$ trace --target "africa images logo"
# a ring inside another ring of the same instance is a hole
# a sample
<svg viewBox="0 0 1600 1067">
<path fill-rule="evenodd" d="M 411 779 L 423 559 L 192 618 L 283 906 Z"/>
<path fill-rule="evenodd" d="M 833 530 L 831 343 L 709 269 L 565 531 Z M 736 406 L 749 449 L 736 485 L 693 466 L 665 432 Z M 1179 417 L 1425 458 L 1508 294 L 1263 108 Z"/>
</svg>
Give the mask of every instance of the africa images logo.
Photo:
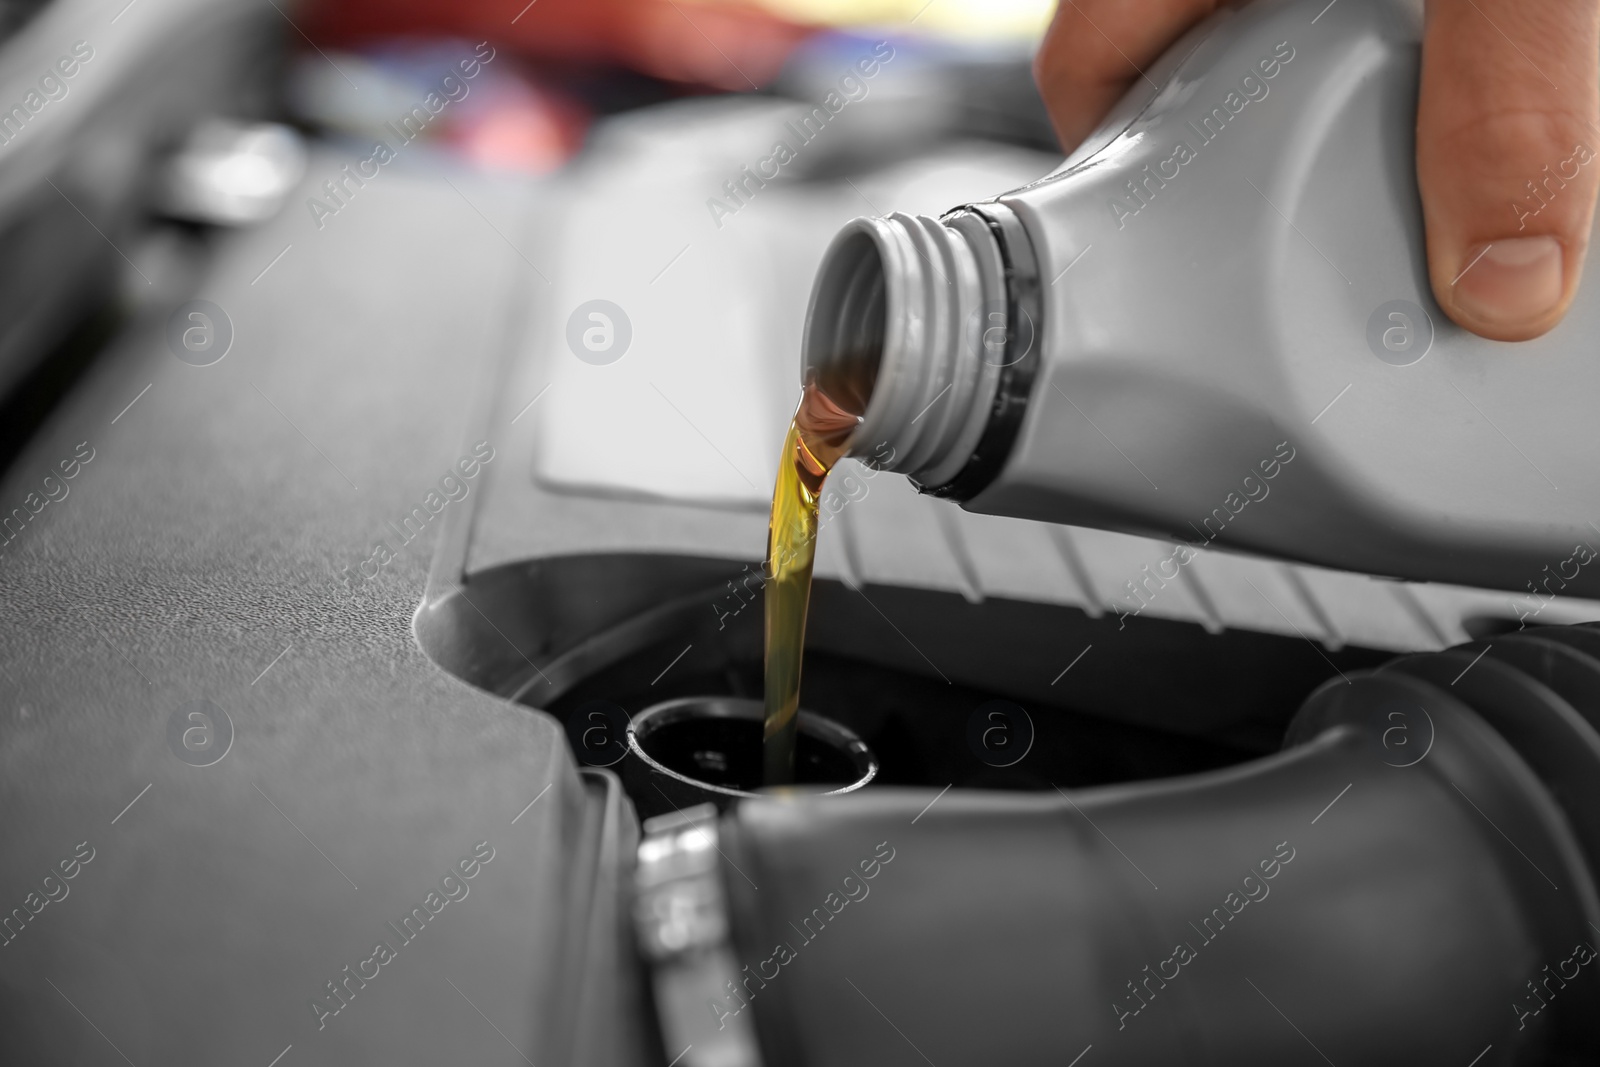
<svg viewBox="0 0 1600 1067">
<path fill-rule="evenodd" d="M 209 767 L 221 761 L 230 752 L 234 737 L 233 725 L 226 711 L 213 702 L 205 699 L 197 699 L 185 703 L 173 711 L 168 720 L 167 737 L 170 750 L 182 761 L 194 767 Z"/>
<path fill-rule="evenodd" d="M 1109 209 L 1119 231 L 1125 228 L 1129 219 L 1137 215 L 1154 200 L 1159 191 L 1181 176 L 1184 168 L 1197 159 L 1201 149 L 1221 136 L 1226 127 L 1242 113 L 1250 103 L 1264 100 L 1270 92 L 1269 84 L 1295 57 L 1296 51 L 1286 40 L 1276 45 L 1272 54 L 1259 60 L 1256 66 L 1242 77 L 1237 89 L 1229 91 L 1220 103 L 1201 115 L 1199 125 L 1192 118 L 1186 123 L 1196 138 L 1197 148 L 1186 139 L 1177 140 L 1168 158 L 1144 166 L 1139 174 L 1125 182 L 1125 193 L 1108 200 Z"/>
</svg>

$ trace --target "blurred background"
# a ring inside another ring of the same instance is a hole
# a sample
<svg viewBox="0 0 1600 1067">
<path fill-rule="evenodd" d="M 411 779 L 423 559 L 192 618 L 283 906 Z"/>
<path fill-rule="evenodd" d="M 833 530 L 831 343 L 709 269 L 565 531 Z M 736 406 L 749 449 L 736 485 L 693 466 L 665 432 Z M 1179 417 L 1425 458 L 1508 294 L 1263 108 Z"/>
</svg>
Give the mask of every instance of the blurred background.
<svg viewBox="0 0 1600 1067">
<path fill-rule="evenodd" d="M 603 297 L 645 323 L 634 344 L 659 352 L 653 371 L 681 382 L 679 395 L 708 395 L 704 412 L 740 401 L 719 445 L 740 456 L 739 469 L 686 473 L 561 445 L 574 437 L 559 413 L 547 427 L 537 473 L 548 485 L 756 506 L 794 397 L 799 317 L 823 240 L 849 216 L 904 209 L 936 213 L 1044 174 L 1060 158 L 1028 70 L 1032 51 L 1051 13 L 1051 0 L 767 0 L 760 2 L 685 0 L 337 0 L 291 4 L 284 0 L 5 0 L 0 14 L 0 254 L 0 463 L 6 464 L 105 340 L 143 310 L 154 315 L 203 289 L 217 235 L 299 213 L 279 230 L 323 232 L 383 174 L 453 182 L 475 209 L 513 202 L 563 203 L 567 223 L 525 229 L 482 210 L 533 271 L 528 283 L 561 306 Z M 624 365 L 601 383 L 621 441 L 637 441 L 641 417 L 672 438 L 684 430 L 658 400 L 633 398 Z M 597 417 L 576 379 L 559 411 L 585 421 Z M 618 261 L 640 262 L 639 285 L 617 279 Z M 726 314 L 706 316 L 708 301 L 719 296 Z"/>
</svg>

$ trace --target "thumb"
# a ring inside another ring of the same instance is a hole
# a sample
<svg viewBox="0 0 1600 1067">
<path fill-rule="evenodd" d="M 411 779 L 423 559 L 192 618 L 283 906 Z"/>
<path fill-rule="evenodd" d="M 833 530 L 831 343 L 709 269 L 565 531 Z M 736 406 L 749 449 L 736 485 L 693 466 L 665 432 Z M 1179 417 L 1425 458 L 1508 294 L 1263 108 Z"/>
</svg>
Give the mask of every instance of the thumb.
<svg viewBox="0 0 1600 1067">
<path fill-rule="evenodd" d="M 1600 130 L 1596 126 L 1597 69 L 1600 65 L 1600 4 L 1592 0 L 1428 0 L 1417 133 L 1417 173 L 1423 203 L 1431 281 L 1438 303 L 1455 322 L 1488 338 L 1511 341 L 1537 337 L 1560 321 L 1576 292 L 1585 255 L 1600 175 Z"/>
</svg>

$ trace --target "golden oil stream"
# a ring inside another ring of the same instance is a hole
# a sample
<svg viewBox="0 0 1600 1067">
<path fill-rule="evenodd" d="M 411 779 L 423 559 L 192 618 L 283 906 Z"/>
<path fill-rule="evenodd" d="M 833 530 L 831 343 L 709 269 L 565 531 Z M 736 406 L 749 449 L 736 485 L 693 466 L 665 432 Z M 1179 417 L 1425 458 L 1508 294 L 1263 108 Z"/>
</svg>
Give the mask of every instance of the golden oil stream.
<svg viewBox="0 0 1600 1067">
<path fill-rule="evenodd" d="M 772 504 L 766 565 L 764 779 L 767 786 L 794 782 L 801 672 L 821 494 L 827 474 L 843 455 L 860 416 L 841 407 L 812 380 L 806 386 L 785 441 Z M 838 390 L 853 399 L 853 389 Z"/>
</svg>

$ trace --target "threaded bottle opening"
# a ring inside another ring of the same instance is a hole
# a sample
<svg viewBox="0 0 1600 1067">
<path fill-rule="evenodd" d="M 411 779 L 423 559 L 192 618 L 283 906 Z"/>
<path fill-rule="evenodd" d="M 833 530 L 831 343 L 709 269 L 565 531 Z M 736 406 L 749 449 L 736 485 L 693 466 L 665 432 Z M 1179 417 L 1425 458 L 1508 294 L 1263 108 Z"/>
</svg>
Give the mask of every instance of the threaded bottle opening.
<svg viewBox="0 0 1600 1067">
<path fill-rule="evenodd" d="M 902 214 L 852 220 L 825 252 L 812 295 L 803 345 L 804 374 L 862 421 L 848 444 L 848 453 L 881 468 L 905 473 L 927 486 L 940 486 L 958 474 L 982 434 L 1000 370 L 985 354 L 986 307 L 1005 307 L 1005 275 L 996 244 L 983 223 L 955 214 L 946 221 Z"/>
</svg>

